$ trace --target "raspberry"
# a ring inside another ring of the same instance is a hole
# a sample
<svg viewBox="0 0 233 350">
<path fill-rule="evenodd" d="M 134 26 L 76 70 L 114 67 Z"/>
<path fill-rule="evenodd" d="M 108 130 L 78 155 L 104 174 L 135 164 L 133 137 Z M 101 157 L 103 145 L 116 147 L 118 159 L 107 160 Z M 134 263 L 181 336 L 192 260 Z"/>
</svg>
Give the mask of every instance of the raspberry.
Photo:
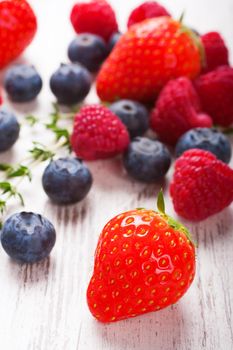
<svg viewBox="0 0 233 350">
<path fill-rule="evenodd" d="M 74 28 L 77 33 L 90 33 L 98 35 L 105 39 L 107 41 L 109 40 L 112 34 L 118 31 L 118 27 L 115 14 L 111 6 L 104 0 L 92 0 L 86 3 L 82 3 L 82 2 L 75 4 L 71 12 L 71 17 L 70 15 L 71 22 Z"/>
<path fill-rule="evenodd" d="M 228 56 L 228 49 L 225 44 L 224 40 L 218 32 L 210 32 L 200 37 L 202 41 L 204 47 L 206 60 L 206 64 L 203 70 L 203 72 L 208 72 L 213 70 L 219 66 L 224 65 L 229 65 Z"/>
<path fill-rule="evenodd" d="M 199 95 L 201 102 L 203 108 L 206 113 L 210 114 L 214 122 L 222 126 L 230 126 L 233 121 L 233 69 L 227 66 L 223 66 L 225 67 L 220 67 L 213 71 L 201 76 L 196 80 L 195 84 L 197 92 Z"/>
<path fill-rule="evenodd" d="M 129 143 L 129 135 L 127 129 L 118 117 L 106 107 L 99 105 L 90 105 L 82 108 L 75 118 L 73 133 L 71 137 L 71 141 L 72 147 L 77 156 L 87 160 L 91 160 L 108 158 L 116 155 L 124 151 L 127 147 Z"/>
<path fill-rule="evenodd" d="M 128 27 L 136 23 L 141 22 L 146 19 L 151 18 L 163 16 L 170 16 L 169 12 L 162 6 L 157 2 L 153 1 L 147 1 L 142 4 L 134 9 L 130 15 L 128 21 Z"/>
<path fill-rule="evenodd" d="M 193 87 L 191 82 L 188 78 L 182 77 L 171 81 L 163 88 L 163 89 L 157 101 L 156 106 L 151 115 L 151 126 L 158 135 L 161 140 L 170 144 L 175 144 L 181 135 L 190 129 L 197 127 L 211 127 L 212 121 L 208 115 L 201 113 L 200 102 L 198 96 Z"/>
<path fill-rule="evenodd" d="M 214 155 L 207 151 L 196 149 L 186 151 L 176 162 L 174 174 L 172 182 L 170 186 L 170 192 L 176 212 L 180 215 L 187 219 L 195 221 L 199 221 L 219 212 L 232 203 L 233 199 L 233 170 L 221 161 L 217 159 Z"/>
</svg>

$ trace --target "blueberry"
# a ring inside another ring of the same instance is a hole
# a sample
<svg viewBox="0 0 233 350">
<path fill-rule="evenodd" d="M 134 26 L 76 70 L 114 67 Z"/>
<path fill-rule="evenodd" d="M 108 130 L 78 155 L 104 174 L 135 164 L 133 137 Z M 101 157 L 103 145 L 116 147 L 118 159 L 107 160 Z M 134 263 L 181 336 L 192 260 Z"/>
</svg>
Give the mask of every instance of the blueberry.
<svg viewBox="0 0 233 350">
<path fill-rule="evenodd" d="M 145 182 L 153 182 L 159 180 L 164 177 L 168 170 L 170 166 L 171 162 L 171 156 L 166 146 L 159 141 L 153 140 L 143 137 L 137 137 L 133 139 L 124 155 L 123 159 L 123 163 L 129 175 L 130 175 L 137 180 Z"/>
<path fill-rule="evenodd" d="M 41 215 L 30 212 L 23 212 L 14 214 L 6 220 L 3 226 L 1 236 L 1 242 L 4 249 L 8 255 L 12 258 L 25 263 L 33 263 L 43 259 L 49 255 L 56 241 L 56 233 L 54 227 L 50 221 Z"/>
<path fill-rule="evenodd" d="M 148 111 L 145 107 L 145 106 L 140 103 L 130 100 L 120 100 L 110 105 L 109 107 L 113 113 L 115 113 L 121 120 L 124 123 L 128 130 L 131 137 L 131 138 L 142 135 L 148 130 L 149 126 L 149 115 Z"/>
<path fill-rule="evenodd" d="M 20 127 L 15 115 L 8 111 L 4 109 L 1 109 L 0 112 L 0 152 L 6 151 L 7 150 L 11 148 L 14 143 L 15 143 L 19 136 Z"/>
<path fill-rule="evenodd" d="M 41 90 L 42 86 L 42 80 L 40 76 L 36 70 L 35 67 L 24 64 L 16 65 L 8 69 L 5 76 L 4 85 L 7 92 L 11 100 L 15 102 L 27 102 L 35 99 Z"/>
<path fill-rule="evenodd" d="M 117 32 L 113 34 L 112 35 L 109 40 L 108 45 L 108 52 L 110 53 L 113 49 L 119 40 L 121 38 L 122 34 L 118 32 Z"/>
<path fill-rule="evenodd" d="M 196 148 L 205 150 L 211 152 L 219 159 L 226 163 L 229 163 L 231 158 L 231 146 L 230 142 L 226 136 L 222 133 L 215 129 L 205 128 L 196 128 L 189 131 L 182 135 L 177 144 L 175 150 L 175 154 L 177 158 L 185 151 L 189 149 Z"/>
<path fill-rule="evenodd" d="M 50 86 L 53 93 L 56 97 L 59 103 L 67 105 L 70 105 L 78 103 L 85 99 L 90 90 L 91 86 L 91 77 L 89 72 L 83 67 L 77 64 L 62 64 L 59 68 L 51 77 L 50 82 Z"/>
<path fill-rule="evenodd" d="M 52 160 L 45 170 L 43 175 L 42 180 L 43 187 L 46 193 L 51 200 L 59 204 L 70 204 L 78 202 L 82 200 L 86 196 L 90 189 L 92 184 L 92 176 L 88 168 L 77 158 L 68 157 L 66 158 L 61 158 L 57 160 Z"/>
<path fill-rule="evenodd" d="M 68 50 L 68 56 L 71 61 L 80 63 L 90 71 L 94 72 L 98 71 L 99 67 L 107 56 L 107 47 L 105 41 L 101 37 L 91 34 L 86 33 L 80 34 L 70 43 Z"/>
</svg>

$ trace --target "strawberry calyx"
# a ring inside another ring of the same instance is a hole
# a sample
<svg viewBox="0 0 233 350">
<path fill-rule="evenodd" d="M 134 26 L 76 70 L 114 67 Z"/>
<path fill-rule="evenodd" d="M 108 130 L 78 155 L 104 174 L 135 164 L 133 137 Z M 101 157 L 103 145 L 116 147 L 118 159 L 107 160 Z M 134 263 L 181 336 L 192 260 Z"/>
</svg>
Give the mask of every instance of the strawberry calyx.
<svg viewBox="0 0 233 350">
<path fill-rule="evenodd" d="M 159 192 L 157 199 L 157 207 L 160 215 L 165 219 L 169 226 L 178 231 L 182 231 L 186 236 L 189 241 L 195 245 L 192 239 L 192 237 L 188 229 L 182 224 L 166 214 L 165 209 L 165 204 L 164 197 L 162 189 Z"/>
<path fill-rule="evenodd" d="M 190 37 L 194 44 L 198 49 L 200 54 L 201 61 L 201 65 L 203 68 L 206 67 L 206 56 L 204 46 L 199 36 L 191 29 L 183 24 L 182 22 L 184 14 L 182 15 L 180 22 L 181 26 L 179 30 L 179 34 L 183 34 L 184 33 Z"/>
</svg>

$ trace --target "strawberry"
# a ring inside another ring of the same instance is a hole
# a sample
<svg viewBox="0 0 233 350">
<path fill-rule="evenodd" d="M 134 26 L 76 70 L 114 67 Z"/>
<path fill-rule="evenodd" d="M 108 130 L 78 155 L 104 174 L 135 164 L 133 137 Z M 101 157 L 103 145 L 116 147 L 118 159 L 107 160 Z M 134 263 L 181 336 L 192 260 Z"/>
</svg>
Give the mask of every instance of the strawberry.
<svg viewBox="0 0 233 350">
<path fill-rule="evenodd" d="M 181 157 L 176 160 L 175 169 L 172 182 L 170 186 L 170 192 L 176 212 L 184 218 L 194 221 L 199 221 L 219 212 L 231 204 L 233 200 L 233 170 L 224 163 L 216 158 L 212 153 L 199 149 L 192 149 L 183 153 Z"/>
<path fill-rule="evenodd" d="M 188 231 L 184 226 L 165 214 L 162 192 L 159 193 L 158 200 L 158 206 L 159 212 L 143 209 L 137 209 L 122 213 L 110 220 L 104 228 L 100 236 L 95 255 L 95 262 L 94 271 L 87 290 L 87 300 L 91 314 L 101 322 L 112 322 L 154 311 L 159 310 L 177 302 L 184 294 L 192 283 L 195 273 L 195 249 Z"/>
<path fill-rule="evenodd" d="M 103 65 L 101 70 L 97 78 L 97 92 L 100 98 L 105 101 L 111 101 L 122 98 L 126 98 L 145 102 L 154 101 L 158 93 L 165 84 L 170 80 L 181 76 L 185 76 L 192 79 L 200 73 L 201 65 L 201 41 L 196 35 L 187 28 L 183 27 L 181 23 L 168 17 L 161 17 L 146 20 L 129 28 L 128 32 L 122 36 L 117 45 Z"/>
<path fill-rule="evenodd" d="M 0 68 L 2 68 L 15 59 L 20 55 L 31 42 L 36 32 L 37 28 L 37 22 L 35 14 L 30 6 L 27 1 L 23 0 L 4 0 L 0 2 Z"/>
</svg>

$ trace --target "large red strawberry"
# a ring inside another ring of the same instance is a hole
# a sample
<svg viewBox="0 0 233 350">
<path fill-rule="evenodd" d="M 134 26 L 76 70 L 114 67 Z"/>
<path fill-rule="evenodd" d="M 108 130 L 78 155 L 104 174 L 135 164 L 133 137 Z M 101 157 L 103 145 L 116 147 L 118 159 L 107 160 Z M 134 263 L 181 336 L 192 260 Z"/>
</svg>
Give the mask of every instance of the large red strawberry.
<svg viewBox="0 0 233 350">
<path fill-rule="evenodd" d="M 231 204 L 233 200 L 233 170 L 223 162 L 219 160 L 210 152 L 199 149 L 192 149 L 183 153 L 183 155 L 175 162 L 175 169 L 172 182 L 170 187 L 170 191 L 174 206 L 177 213 L 187 219 L 195 221 L 199 221 L 219 212 Z"/>
<path fill-rule="evenodd" d="M 201 67 L 201 44 L 200 40 L 195 34 L 185 27 L 179 22 L 167 17 L 160 17 L 146 20 L 129 28 L 128 32 L 121 37 L 116 47 L 105 62 L 97 78 L 97 92 L 100 98 L 105 101 L 111 101 L 122 98 L 127 98 L 140 101 L 153 101 L 161 89 L 169 80 L 182 76 L 193 78 L 199 74 Z"/>
<path fill-rule="evenodd" d="M 192 283 L 195 272 L 195 249 L 186 228 L 165 214 L 163 198 L 160 192 L 158 199 L 159 212 L 143 209 L 136 209 L 118 215 L 108 222 L 101 233 L 95 255 L 95 262 L 94 271 L 87 290 L 87 300 L 90 310 L 94 317 L 103 322 L 112 322 L 154 311 L 156 311 L 175 303 L 182 297 Z"/>
<path fill-rule="evenodd" d="M 37 22 L 35 14 L 30 6 L 27 1 L 23 0 L 4 0 L 0 2 L 0 68 L 2 68 L 10 62 L 18 57 L 31 42 L 36 32 L 37 28 Z"/>
</svg>

